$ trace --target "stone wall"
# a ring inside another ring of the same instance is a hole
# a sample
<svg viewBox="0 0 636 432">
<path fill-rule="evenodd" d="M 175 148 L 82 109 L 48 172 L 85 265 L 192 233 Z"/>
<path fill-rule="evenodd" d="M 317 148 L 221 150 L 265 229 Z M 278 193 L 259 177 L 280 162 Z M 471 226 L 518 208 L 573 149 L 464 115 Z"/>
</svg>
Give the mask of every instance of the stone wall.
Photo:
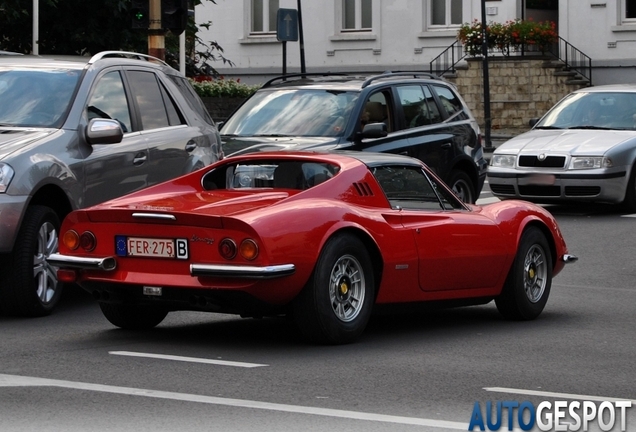
<svg viewBox="0 0 636 432">
<path fill-rule="evenodd" d="M 491 129 L 492 134 L 516 135 L 529 129 L 529 119 L 540 117 L 559 100 L 571 92 L 587 85 L 576 78 L 575 74 L 562 71 L 562 64 L 543 58 L 520 58 L 494 57 L 488 59 L 488 70 L 490 91 Z M 479 123 L 483 133 L 485 127 L 483 103 L 483 67 L 481 58 L 470 58 L 466 63 L 465 67 L 457 69 L 456 76 L 446 78 L 455 84 Z"/>
</svg>

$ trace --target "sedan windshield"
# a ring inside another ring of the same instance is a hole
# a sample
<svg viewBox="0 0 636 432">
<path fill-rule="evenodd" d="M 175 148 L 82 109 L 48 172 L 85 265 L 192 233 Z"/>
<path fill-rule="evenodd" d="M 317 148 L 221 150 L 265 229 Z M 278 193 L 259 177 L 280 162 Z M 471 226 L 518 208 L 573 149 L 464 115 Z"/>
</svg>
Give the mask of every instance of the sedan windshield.
<svg viewBox="0 0 636 432">
<path fill-rule="evenodd" d="M 359 93 L 339 91 L 308 89 L 290 89 L 286 90 L 264 91 L 258 92 L 245 103 L 228 121 L 222 128 L 221 133 L 225 135 L 242 136 L 302 136 L 333 137 L 342 135 Z"/>
<path fill-rule="evenodd" d="M 535 129 L 591 129 L 636 130 L 636 93 L 620 92 L 591 92 L 587 93 L 576 92 L 565 98 L 549 111 L 535 127 Z"/>
<path fill-rule="evenodd" d="M 50 70 L 0 69 L 0 123 L 4 126 L 27 127 L 60 127 L 70 103 L 81 72 L 77 70 L 60 69 Z"/>
</svg>

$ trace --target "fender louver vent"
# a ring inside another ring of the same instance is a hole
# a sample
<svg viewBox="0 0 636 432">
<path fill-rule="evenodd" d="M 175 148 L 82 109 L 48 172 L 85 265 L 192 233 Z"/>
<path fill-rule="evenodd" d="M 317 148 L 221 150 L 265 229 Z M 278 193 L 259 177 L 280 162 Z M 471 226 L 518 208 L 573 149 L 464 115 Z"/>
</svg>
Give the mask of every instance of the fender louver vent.
<svg viewBox="0 0 636 432">
<path fill-rule="evenodd" d="M 357 192 L 360 196 L 372 196 L 374 195 L 371 189 L 367 183 L 365 182 L 362 182 L 358 183 L 354 183 L 353 185 Z"/>
</svg>

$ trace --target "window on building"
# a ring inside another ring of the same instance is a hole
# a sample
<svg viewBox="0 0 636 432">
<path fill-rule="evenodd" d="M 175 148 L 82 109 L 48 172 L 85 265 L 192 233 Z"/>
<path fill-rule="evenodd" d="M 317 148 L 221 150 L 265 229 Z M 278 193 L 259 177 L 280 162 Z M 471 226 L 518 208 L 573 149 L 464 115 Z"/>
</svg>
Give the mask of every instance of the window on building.
<svg viewBox="0 0 636 432">
<path fill-rule="evenodd" d="M 279 8 L 279 0 L 251 0 L 251 33 L 272 33 L 276 32 L 277 20 L 277 12 Z"/>
<path fill-rule="evenodd" d="M 624 0 L 625 2 L 625 18 L 628 19 L 636 19 L 636 0 Z"/>
<path fill-rule="evenodd" d="M 433 26 L 448 26 L 461 25 L 463 21 L 462 4 L 463 0 L 430 0 L 430 24 Z"/>
<path fill-rule="evenodd" d="M 370 31 L 372 28 L 372 0 L 342 0 L 342 31 Z"/>
</svg>

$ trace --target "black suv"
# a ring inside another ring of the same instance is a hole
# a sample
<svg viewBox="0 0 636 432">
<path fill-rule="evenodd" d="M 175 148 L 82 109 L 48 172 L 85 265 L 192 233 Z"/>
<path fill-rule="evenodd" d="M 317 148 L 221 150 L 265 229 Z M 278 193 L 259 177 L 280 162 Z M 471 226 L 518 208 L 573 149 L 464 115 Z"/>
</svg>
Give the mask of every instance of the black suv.
<svg viewBox="0 0 636 432">
<path fill-rule="evenodd" d="M 221 140 L 215 124 L 186 77 L 156 58 L 138 54 L 108 51 L 88 57 L 58 59 L 24 55 L 0 55 L 0 310 L 15 315 L 44 315 L 52 311 L 60 298 L 62 286 L 53 267 L 48 264 L 47 257 L 57 251 L 60 222 L 71 210 L 96 204 L 187 173 L 216 161 L 222 157 Z"/>
<path fill-rule="evenodd" d="M 220 128 L 225 154 L 281 149 L 348 149 L 403 154 L 420 159 L 432 168 L 457 194 L 465 202 L 474 203 L 482 189 L 488 164 L 483 156 L 479 126 L 453 85 L 430 74 L 415 72 L 387 72 L 380 75 L 365 77 L 330 74 L 298 74 L 282 76 L 271 79 L 241 105 Z"/>
</svg>

